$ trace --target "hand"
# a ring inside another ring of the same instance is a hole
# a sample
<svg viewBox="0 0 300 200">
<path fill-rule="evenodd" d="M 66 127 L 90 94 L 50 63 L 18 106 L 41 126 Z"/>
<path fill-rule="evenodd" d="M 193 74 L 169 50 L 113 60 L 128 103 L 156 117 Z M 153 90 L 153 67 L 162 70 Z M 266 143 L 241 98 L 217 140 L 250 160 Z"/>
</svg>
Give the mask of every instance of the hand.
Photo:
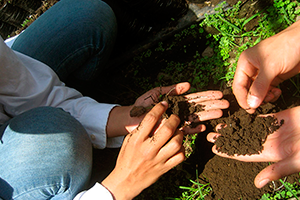
<svg viewBox="0 0 300 200">
<path fill-rule="evenodd" d="M 139 194 L 143 190 L 155 182 L 160 176 L 168 171 L 172 168 L 185 160 L 184 149 L 182 145 L 183 133 L 176 129 L 180 121 L 176 115 L 171 115 L 170 118 L 160 121 L 162 115 L 166 110 L 168 106 L 166 102 L 162 102 L 155 105 L 151 111 L 146 115 L 138 127 L 131 132 L 125 139 L 121 148 L 115 168 L 112 172 L 102 183 L 114 196 L 116 200 L 127 199 L 131 199 Z"/>
<path fill-rule="evenodd" d="M 234 159 L 247 162 L 277 162 L 269 166 L 260 172 L 256 177 L 254 182 L 255 182 L 256 187 L 260 188 L 267 184 L 270 181 L 277 180 L 286 176 L 290 175 L 294 173 L 300 172 L 300 126 L 299 122 L 300 114 L 300 106 L 294 108 L 288 109 L 279 113 L 271 114 L 278 119 L 278 121 L 284 120 L 284 124 L 275 132 L 269 135 L 264 143 L 262 152 L 259 154 L 241 156 L 229 156 L 223 153 L 218 152 L 215 146 L 211 149 L 214 153 L 220 156 Z M 219 134 L 215 133 L 209 133 L 207 136 L 207 140 L 211 142 L 215 141 Z"/>
<path fill-rule="evenodd" d="M 185 96 L 189 103 L 199 104 L 203 106 L 203 111 L 197 113 L 197 118 L 190 116 L 189 118 L 190 122 L 196 122 L 208 120 L 217 118 L 221 117 L 223 113 L 221 109 L 225 109 L 229 107 L 228 101 L 224 100 L 220 100 L 223 96 L 222 92 L 218 91 L 204 91 L 206 92 L 201 92 L 190 94 Z M 151 109 L 153 105 L 157 102 L 160 95 L 165 94 L 172 96 L 176 95 L 180 95 L 184 93 L 190 89 L 190 84 L 186 82 L 184 83 L 180 83 L 172 86 L 162 87 L 158 87 L 151 90 L 147 92 L 137 99 L 133 106 L 138 107 L 142 106 L 143 108 L 147 108 L 147 107 Z M 182 130 L 186 133 L 192 134 L 194 133 L 201 132 L 205 130 L 205 125 L 200 125 L 193 129 L 186 127 Z M 126 128 L 130 131 L 134 129 L 138 123 L 142 120 L 145 115 L 141 115 L 140 117 L 133 117 L 131 124 L 136 125 L 132 127 L 128 126 Z"/>
<path fill-rule="evenodd" d="M 145 115 L 158 101 L 159 96 L 164 94 L 173 95 L 180 95 L 186 92 L 190 89 L 190 84 L 186 82 L 174 85 L 165 87 L 158 87 L 151 90 L 140 96 L 132 106 L 126 106 L 116 107 L 111 111 L 109 119 L 107 125 L 107 133 L 109 137 L 112 137 L 120 135 L 126 135 L 137 127 L 144 117 Z M 224 100 L 220 100 L 223 96 L 222 92 L 218 91 L 207 91 L 203 92 L 195 93 L 184 96 L 190 100 L 187 102 L 192 102 L 203 105 L 203 111 L 197 113 L 198 118 L 189 117 L 191 122 L 203 121 L 221 117 L 223 113 L 221 109 L 226 109 L 229 105 L 228 101 Z M 137 117 L 131 117 L 130 112 L 133 107 L 142 107 L 147 109 L 145 113 Z M 195 128 L 190 128 L 186 127 L 182 129 L 184 132 L 189 134 L 201 132 L 205 130 L 205 125 L 200 125 Z M 114 123 L 118 121 L 118 124 Z"/>
<path fill-rule="evenodd" d="M 275 102 L 281 94 L 281 90 L 277 86 L 283 81 L 299 73 L 300 65 L 300 37 L 299 33 L 300 29 L 300 20 L 283 31 L 269 38 L 264 40 L 255 46 L 244 51 L 241 55 L 239 59 L 233 83 L 233 91 L 241 107 L 245 109 L 250 113 L 254 113 L 256 108 L 259 107 L 262 102 Z"/>
</svg>

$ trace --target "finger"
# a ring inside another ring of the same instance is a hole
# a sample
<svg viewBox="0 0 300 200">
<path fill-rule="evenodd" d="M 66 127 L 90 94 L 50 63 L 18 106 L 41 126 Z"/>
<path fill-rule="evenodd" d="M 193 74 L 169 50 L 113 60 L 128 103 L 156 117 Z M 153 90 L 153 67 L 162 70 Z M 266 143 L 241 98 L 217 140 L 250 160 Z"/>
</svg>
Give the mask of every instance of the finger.
<svg viewBox="0 0 300 200">
<path fill-rule="evenodd" d="M 161 160 L 165 162 L 170 158 L 175 155 L 175 154 L 181 150 L 183 141 L 183 132 L 179 130 L 176 130 L 176 131 L 171 139 L 159 150 L 158 157 Z"/>
<path fill-rule="evenodd" d="M 200 124 L 198 125 L 194 128 L 192 128 L 188 126 L 183 127 L 179 130 L 184 131 L 182 132 L 186 135 L 189 134 L 193 134 L 205 131 L 206 130 L 206 126 L 204 124 Z"/>
<path fill-rule="evenodd" d="M 160 119 L 162 115 L 166 110 L 168 107 L 168 106 L 167 102 L 163 101 L 155 105 L 146 115 L 138 127 L 137 127 L 135 132 L 138 133 L 140 138 L 142 138 L 142 140 L 145 140 L 149 138 L 149 136 L 152 132 L 157 123 Z"/>
<path fill-rule="evenodd" d="M 270 91 L 269 91 L 266 96 L 264 100 L 262 101 L 265 103 L 270 102 L 275 98 L 274 94 Z"/>
<path fill-rule="evenodd" d="M 216 143 L 215 142 L 220 135 L 220 134 L 212 132 L 210 133 L 206 136 L 207 140 L 208 141 L 212 143 Z"/>
<path fill-rule="evenodd" d="M 182 82 L 184 83 L 179 83 L 171 86 L 161 87 L 161 93 L 163 94 L 174 95 L 178 95 L 182 94 L 186 92 L 190 89 L 190 84 L 187 82 Z"/>
<path fill-rule="evenodd" d="M 272 75 L 271 77 L 270 73 L 266 73 L 263 69 L 262 71 L 260 71 L 258 75 L 253 82 L 249 90 L 249 92 L 247 96 L 247 104 L 248 104 L 250 108 L 255 109 L 259 107 L 265 98 L 268 92 L 269 87 L 272 80 Z"/>
<path fill-rule="evenodd" d="M 158 149 L 165 145 L 169 139 L 173 136 L 180 122 L 180 121 L 179 117 L 175 115 L 171 115 L 167 120 L 165 120 L 163 124 L 159 127 L 151 138 L 149 138 L 150 142 L 153 142 L 157 146 L 157 150 Z"/>
<path fill-rule="evenodd" d="M 224 123 L 221 123 L 219 124 L 215 127 L 216 132 L 217 130 L 217 133 L 220 129 L 225 128 L 228 126 Z"/>
<path fill-rule="evenodd" d="M 190 103 L 195 102 L 193 103 L 198 103 L 206 101 L 211 100 L 221 99 L 223 97 L 223 93 L 220 91 L 204 91 L 206 92 L 201 92 L 189 94 L 184 97 L 189 100 L 187 101 Z"/>
<path fill-rule="evenodd" d="M 277 100 L 280 96 L 282 93 L 281 89 L 277 88 L 273 88 L 271 91 L 274 96 L 275 97 L 271 100 L 269 101 L 272 102 L 278 101 Z"/>
<path fill-rule="evenodd" d="M 168 171 L 174 167 L 181 163 L 186 159 L 185 154 L 185 150 L 183 146 L 182 146 L 180 150 L 181 151 L 179 151 L 174 155 L 168 159 L 165 163 L 165 168 L 166 166 L 165 170 Z"/>
<path fill-rule="evenodd" d="M 223 111 L 218 109 L 219 110 L 208 110 L 202 111 L 198 113 L 194 113 L 193 115 L 189 116 L 189 121 L 194 122 L 204 121 L 208 120 L 215 119 L 222 117 L 223 113 Z"/>
<path fill-rule="evenodd" d="M 299 172 L 300 170 L 299 165 L 300 167 L 300 163 L 299 159 L 296 159 L 292 156 L 286 159 L 273 164 L 267 167 L 259 173 L 256 177 L 254 182 L 257 188 L 261 188 L 271 181 L 277 180 L 286 176 Z"/>
<path fill-rule="evenodd" d="M 255 67 L 248 62 L 247 53 L 246 55 L 247 50 L 241 54 L 239 59 L 238 62 L 237 67 L 234 78 L 232 87 L 233 91 L 234 94 L 240 106 L 244 109 L 249 109 L 249 106 L 247 102 L 247 97 L 250 85 L 251 85 L 252 81 L 252 77 L 256 76 L 257 70 Z"/>
<path fill-rule="evenodd" d="M 216 145 L 215 144 L 212 148 L 212 152 L 219 156 L 226 158 L 229 158 L 245 162 L 265 162 L 270 161 L 270 158 L 262 154 L 243 155 L 236 155 L 238 154 L 232 155 L 230 156 L 225 153 L 221 152 L 217 149 Z M 208 141 L 212 140 L 210 135 L 210 138 L 209 136 Z"/>
<path fill-rule="evenodd" d="M 203 106 L 203 109 L 206 110 L 222 109 L 227 109 L 229 106 L 229 102 L 227 100 L 223 99 L 224 100 L 212 100 L 203 102 L 199 105 Z"/>
</svg>

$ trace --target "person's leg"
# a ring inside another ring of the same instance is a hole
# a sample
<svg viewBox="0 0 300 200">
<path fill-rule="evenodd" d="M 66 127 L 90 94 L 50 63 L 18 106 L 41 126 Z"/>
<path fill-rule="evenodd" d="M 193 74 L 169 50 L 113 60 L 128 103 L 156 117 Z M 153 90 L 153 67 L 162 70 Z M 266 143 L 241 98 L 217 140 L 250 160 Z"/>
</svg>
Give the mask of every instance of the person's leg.
<svg viewBox="0 0 300 200">
<path fill-rule="evenodd" d="M 7 126 L 0 126 L 4 131 L 0 143 L 0 198 L 7 200 L 14 199 L 18 200 L 39 199 L 61 199 L 66 200 L 71 199 L 86 186 L 89 182 L 92 166 L 92 147 L 87 134 L 85 130 L 77 120 L 61 109 L 48 107 L 41 107 L 26 112 L 10 120 Z"/>
<path fill-rule="evenodd" d="M 107 4 L 100 0 L 61 0 L 42 15 L 35 21 L 17 38 L 12 47 L 13 49 L 36 59 L 50 66 L 58 75 L 63 82 L 71 74 L 77 78 L 83 80 L 90 80 L 100 73 L 105 67 L 114 45 L 117 33 L 117 24 L 115 16 L 112 10 Z"/>
</svg>

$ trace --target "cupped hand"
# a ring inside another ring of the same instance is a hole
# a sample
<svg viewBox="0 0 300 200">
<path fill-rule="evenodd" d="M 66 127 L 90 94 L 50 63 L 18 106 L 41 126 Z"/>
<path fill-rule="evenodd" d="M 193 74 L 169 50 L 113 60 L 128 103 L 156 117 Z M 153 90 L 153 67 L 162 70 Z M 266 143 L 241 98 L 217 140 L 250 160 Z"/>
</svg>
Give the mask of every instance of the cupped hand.
<svg viewBox="0 0 300 200">
<path fill-rule="evenodd" d="M 168 171 L 175 166 L 182 162 L 185 158 L 184 149 L 182 145 L 183 137 L 183 133 L 177 129 L 176 129 L 180 121 L 176 115 L 171 115 L 170 118 L 161 121 L 161 117 L 169 105 L 165 102 L 161 102 L 156 104 L 146 115 L 138 127 L 126 136 L 120 151 L 115 168 L 112 172 L 102 183 L 114 196 L 116 200 L 127 199 L 131 199 L 137 195 L 143 190 L 155 182 L 160 176 Z"/>
<path fill-rule="evenodd" d="M 233 92 L 235 95 L 240 106 L 245 109 L 250 113 L 254 113 L 256 108 L 260 106 L 262 102 L 271 102 L 276 101 L 281 94 L 281 90 L 277 86 L 283 81 L 299 73 L 300 65 L 300 37 L 299 33 L 300 29 L 300 20 L 283 31 L 269 38 L 264 40 L 255 46 L 244 51 L 240 56 L 234 78 L 233 85 Z"/>
<path fill-rule="evenodd" d="M 260 154 L 248 155 L 243 156 L 241 155 L 229 156 L 226 154 L 218 152 L 215 145 L 213 146 L 212 151 L 216 154 L 220 156 L 234 159 L 247 162 L 275 162 L 275 163 L 267 167 L 258 174 L 255 179 L 255 183 L 256 187 L 260 188 L 267 184 L 268 182 L 279 179 L 294 173 L 300 172 L 300 126 L 299 122 L 300 114 L 300 106 L 292 108 L 274 114 L 270 114 L 278 119 L 278 121 L 284 120 L 284 124 L 275 132 L 269 135 L 263 145 L 263 149 Z M 209 133 L 207 136 L 207 140 L 213 143 L 219 135 L 218 133 Z"/>
</svg>

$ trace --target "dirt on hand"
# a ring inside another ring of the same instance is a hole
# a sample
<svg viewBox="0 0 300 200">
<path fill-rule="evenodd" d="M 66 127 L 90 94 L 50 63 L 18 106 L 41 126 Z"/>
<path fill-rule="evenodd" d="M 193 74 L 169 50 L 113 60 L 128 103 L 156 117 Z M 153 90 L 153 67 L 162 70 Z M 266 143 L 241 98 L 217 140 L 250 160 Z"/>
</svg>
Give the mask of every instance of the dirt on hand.
<svg viewBox="0 0 300 200">
<path fill-rule="evenodd" d="M 262 108 L 260 108 L 253 114 L 248 114 L 244 109 L 240 109 L 232 115 L 221 120 L 222 128 L 217 131 L 222 135 L 217 138 L 215 144 L 218 151 L 230 155 L 235 155 L 233 154 L 242 155 L 246 155 L 259 154 L 263 149 L 263 145 L 266 140 L 267 136 L 277 130 L 284 122 L 282 119 L 279 123 L 277 119 L 272 116 L 263 117 L 259 116 L 261 113 Z M 273 108 L 273 104 L 266 104 L 261 107 L 267 108 Z M 270 110 L 266 109 L 264 110 Z"/>
<path fill-rule="evenodd" d="M 204 106 L 203 106 L 199 104 L 191 103 L 189 103 L 187 98 L 183 95 L 174 96 L 166 95 L 161 95 L 161 96 L 158 101 L 166 101 L 168 104 L 168 108 L 162 117 L 164 118 L 168 118 L 173 114 L 177 115 L 180 119 L 180 123 L 178 127 L 190 126 L 194 127 L 193 126 L 198 123 L 191 122 L 189 121 L 189 117 L 195 118 L 199 117 L 195 114 L 202 111 Z M 148 109 L 142 106 L 134 106 L 130 112 L 130 116 L 133 117 L 138 117 L 144 114 L 150 109 L 153 107 L 151 105 Z"/>
</svg>

